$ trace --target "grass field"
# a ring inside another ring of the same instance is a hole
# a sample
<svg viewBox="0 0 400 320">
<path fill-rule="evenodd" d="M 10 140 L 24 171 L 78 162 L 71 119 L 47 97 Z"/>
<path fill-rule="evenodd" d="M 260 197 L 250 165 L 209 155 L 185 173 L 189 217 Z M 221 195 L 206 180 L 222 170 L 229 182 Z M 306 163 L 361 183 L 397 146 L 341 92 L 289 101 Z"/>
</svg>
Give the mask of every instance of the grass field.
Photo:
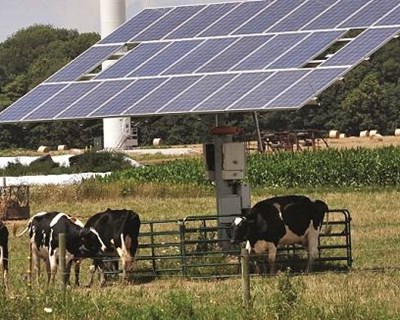
<svg viewBox="0 0 400 320">
<path fill-rule="evenodd" d="M 400 306 L 397 301 L 400 294 L 400 202 L 400 191 L 391 189 L 371 191 L 311 191 L 304 194 L 326 201 L 331 208 L 347 208 L 352 215 L 353 269 L 345 273 L 330 272 L 306 275 L 291 275 L 284 272 L 275 277 L 252 278 L 251 289 L 251 309 L 242 308 L 241 278 L 233 278 L 225 280 L 190 280 L 177 277 L 125 284 L 114 280 L 101 289 L 96 281 L 93 288 L 71 287 L 64 293 L 58 284 L 53 288 L 29 286 L 26 280 L 28 268 L 28 240 L 26 235 L 20 239 L 10 235 L 10 287 L 8 292 L 1 290 L 0 319 L 226 319 L 400 319 Z M 138 186 L 138 192 L 128 197 L 122 197 L 118 194 L 112 195 L 112 185 L 108 189 L 107 196 L 95 198 L 82 196 L 85 188 L 76 186 L 43 188 L 32 188 L 31 212 L 59 210 L 85 219 L 94 213 L 108 208 L 129 208 L 139 213 L 142 220 L 177 219 L 190 215 L 215 214 L 215 197 L 207 191 L 188 189 L 184 192 L 177 192 L 175 186 Z M 252 202 L 274 195 L 277 191 L 258 191 Z M 26 221 L 8 222 L 10 231 L 15 227 L 20 231 L 25 225 Z M 89 261 L 82 266 L 83 284 L 87 281 Z M 288 190 L 279 194 L 295 192 Z"/>
</svg>

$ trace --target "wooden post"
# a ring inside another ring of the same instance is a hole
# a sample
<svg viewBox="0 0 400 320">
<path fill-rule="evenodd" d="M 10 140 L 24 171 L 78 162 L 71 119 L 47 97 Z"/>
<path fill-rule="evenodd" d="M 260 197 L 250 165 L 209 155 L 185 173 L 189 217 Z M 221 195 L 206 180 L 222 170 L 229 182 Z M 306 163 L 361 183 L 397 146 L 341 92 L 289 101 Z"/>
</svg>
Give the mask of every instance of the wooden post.
<svg viewBox="0 0 400 320">
<path fill-rule="evenodd" d="M 241 250 L 241 261 L 242 281 L 242 288 L 243 304 L 246 309 L 250 306 L 250 285 L 249 264 L 249 251 L 243 248 Z"/>
<path fill-rule="evenodd" d="M 66 268 L 66 258 L 65 260 L 66 253 L 66 236 L 64 233 L 60 233 L 59 236 L 59 270 L 61 281 L 61 289 L 64 290 L 66 289 L 66 274 L 65 276 Z"/>
</svg>

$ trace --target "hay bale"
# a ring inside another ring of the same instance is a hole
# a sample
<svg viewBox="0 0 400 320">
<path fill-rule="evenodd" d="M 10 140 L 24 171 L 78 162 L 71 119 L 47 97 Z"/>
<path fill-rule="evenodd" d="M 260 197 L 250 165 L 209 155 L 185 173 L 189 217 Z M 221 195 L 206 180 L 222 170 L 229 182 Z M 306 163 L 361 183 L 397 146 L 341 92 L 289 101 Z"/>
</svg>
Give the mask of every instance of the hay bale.
<svg viewBox="0 0 400 320">
<path fill-rule="evenodd" d="M 335 139 L 339 138 L 340 133 L 338 132 L 340 131 L 334 130 L 330 130 L 329 133 L 329 138 Z"/>
<path fill-rule="evenodd" d="M 370 138 L 372 136 L 374 136 L 378 134 L 378 130 L 370 130 L 369 134 Z"/>
<path fill-rule="evenodd" d="M 346 138 L 346 134 L 345 133 L 341 133 L 339 136 L 339 140 L 340 139 Z"/>
<path fill-rule="evenodd" d="M 64 151 L 69 150 L 68 146 L 66 145 L 58 145 L 57 150 L 60 151 Z"/>
<path fill-rule="evenodd" d="M 161 138 L 154 138 L 153 141 L 153 146 L 158 146 L 162 145 L 163 142 Z"/>
<path fill-rule="evenodd" d="M 395 129 L 394 135 L 396 136 L 400 136 L 400 129 Z"/>
<path fill-rule="evenodd" d="M 370 137 L 371 140 L 383 141 L 383 136 L 381 134 L 377 133 L 378 134 L 375 134 L 371 136 Z"/>
<path fill-rule="evenodd" d="M 365 130 L 361 131 L 359 136 L 362 137 L 368 137 L 369 135 L 369 131 L 368 130 Z"/>
<path fill-rule="evenodd" d="M 37 151 L 37 152 L 44 153 L 48 153 L 50 150 L 51 149 L 47 146 L 40 146 Z"/>
</svg>

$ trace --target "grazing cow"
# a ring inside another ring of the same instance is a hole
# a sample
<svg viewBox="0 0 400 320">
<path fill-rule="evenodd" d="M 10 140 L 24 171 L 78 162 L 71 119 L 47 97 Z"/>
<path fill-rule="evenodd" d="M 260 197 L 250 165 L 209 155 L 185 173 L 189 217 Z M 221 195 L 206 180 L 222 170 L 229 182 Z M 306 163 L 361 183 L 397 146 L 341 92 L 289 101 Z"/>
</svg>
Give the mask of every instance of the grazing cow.
<svg viewBox="0 0 400 320">
<path fill-rule="evenodd" d="M 294 196 L 287 196 L 275 197 L 261 201 L 254 205 L 249 213 L 245 216 L 236 218 L 232 223 L 232 231 L 231 242 L 236 243 L 247 240 L 246 248 L 250 251 L 260 254 L 268 251 L 268 260 L 271 274 L 275 273 L 275 265 L 277 245 L 301 244 L 307 249 L 308 257 L 306 272 L 311 272 L 313 262 L 318 255 L 318 241 L 320 229 L 324 218 L 325 213 L 329 210 L 327 204 L 320 200 L 312 201 L 309 197 L 292 195 Z"/>
<path fill-rule="evenodd" d="M 74 220 L 64 213 L 55 211 L 51 212 L 41 212 L 30 218 L 27 228 L 16 236 L 22 236 L 25 232 L 29 230 L 29 234 L 31 245 L 32 258 L 33 266 L 37 276 L 37 283 L 39 283 L 40 269 L 40 259 L 44 260 L 48 276 L 48 283 L 53 282 L 57 271 L 57 265 L 59 241 L 59 234 L 64 233 L 66 236 L 66 275 L 68 277 L 72 262 L 84 258 L 96 256 L 101 250 L 105 251 L 105 246 L 98 237 L 97 233 L 92 230 L 82 227 L 80 222 Z M 79 285 L 79 275 L 76 274 L 76 284 Z"/>
<path fill-rule="evenodd" d="M 2 266 L 3 271 L 3 275 L 5 287 L 6 289 L 8 284 L 7 278 L 8 276 L 8 239 L 9 233 L 7 228 L 5 224 L 1 221 L 0 222 L 0 266 Z"/>
<path fill-rule="evenodd" d="M 118 210 L 113 210 L 108 208 L 106 211 L 98 213 L 89 218 L 84 227 L 93 229 L 98 235 L 107 248 L 105 254 L 104 252 L 103 257 L 120 257 L 123 275 L 124 280 L 127 278 L 127 272 L 131 270 L 133 261 L 138 245 L 138 238 L 141 222 L 139 216 L 131 210 L 124 209 Z M 104 272 L 105 267 L 103 259 L 95 259 L 91 268 L 92 273 L 89 285 L 92 285 L 94 273 L 98 269 L 101 275 L 101 285 L 104 285 L 105 281 Z"/>
</svg>

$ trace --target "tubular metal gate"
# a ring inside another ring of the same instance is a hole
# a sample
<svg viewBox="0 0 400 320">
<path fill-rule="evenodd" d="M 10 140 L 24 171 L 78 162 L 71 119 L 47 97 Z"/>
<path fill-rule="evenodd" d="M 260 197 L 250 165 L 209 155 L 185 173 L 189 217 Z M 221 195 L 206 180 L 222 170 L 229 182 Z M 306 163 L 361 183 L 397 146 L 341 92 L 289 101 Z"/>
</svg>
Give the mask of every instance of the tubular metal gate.
<svg viewBox="0 0 400 320">
<path fill-rule="evenodd" d="M 227 277 L 240 275 L 240 246 L 230 244 L 228 240 L 223 241 L 218 239 L 218 233 L 223 232 L 229 232 L 229 225 L 218 226 L 218 216 L 190 216 L 180 220 L 166 220 L 142 222 L 141 231 L 139 237 L 139 248 L 135 258 L 136 262 L 135 278 L 180 275 L 185 277 L 198 278 Z M 350 215 L 347 209 L 329 210 L 325 218 L 319 238 L 319 257 L 316 263 L 316 270 L 341 270 L 351 268 L 352 263 Z M 304 256 L 306 252 L 302 246 L 293 245 L 282 248 L 278 248 L 277 263 L 281 267 L 289 267 L 295 271 L 300 262 L 302 267 L 305 263 Z"/>
</svg>

